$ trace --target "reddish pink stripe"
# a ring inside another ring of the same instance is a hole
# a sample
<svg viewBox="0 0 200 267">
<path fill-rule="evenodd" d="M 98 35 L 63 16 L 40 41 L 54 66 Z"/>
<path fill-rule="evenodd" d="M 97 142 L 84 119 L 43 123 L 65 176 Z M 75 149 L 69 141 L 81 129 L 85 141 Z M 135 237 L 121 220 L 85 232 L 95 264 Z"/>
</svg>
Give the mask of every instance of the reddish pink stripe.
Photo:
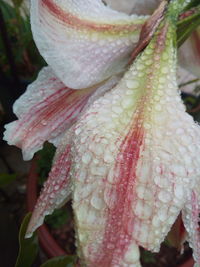
<svg viewBox="0 0 200 267">
<path fill-rule="evenodd" d="M 130 226 L 133 230 L 134 224 L 134 218 L 132 210 L 132 205 L 134 197 L 134 187 L 136 176 L 136 169 L 140 154 L 140 151 L 143 144 L 144 134 L 144 128 L 138 126 L 139 117 L 134 124 L 124 140 L 121 145 L 119 157 L 118 161 L 116 164 L 116 169 L 119 169 L 119 176 L 117 180 L 119 181 L 115 192 L 117 197 L 117 200 L 113 208 L 108 210 L 108 217 L 106 225 L 105 233 L 103 242 L 98 254 L 93 262 L 94 266 L 99 266 L 109 267 L 120 263 L 120 260 L 122 260 L 132 240 L 132 230 L 130 233 Z"/>
<path fill-rule="evenodd" d="M 46 183 L 42 192 L 37 202 L 36 207 L 37 208 L 38 204 L 41 208 L 41 203 L 45 203 L 45 206 L 42 206 L 42 208 L 40 211 L 40 215 L 42 216 L 45 210 L 46 210 L 51 206 L 55 204 L 56 195 L 61 193 L 60 192 L 61 190 L 68 186 L 69 182 L 69 173 L 71 166 L 71 161 L 69 155 L 71 150 L 71 146 L 67 145 L 64 151 L 59 155 L 54 163 L 54 164 L 48 178 L 47 183 Z M 51 194 L 54 193 L 55 195 L 54 199 L 54 203 L 50 202 L 52 199 Z M 60 188 L 56 190 L 54 189 L 56 184 Z M 46 190 L 48 190 L 48 188 L 51 188 L 50 192 L 46 194 Z M 66 179 L 59 179 L 61 175 L 62 178 L 65 177 Z M 53 186 L 53 181 L 55 181 L 55 184 Z"/>
<path fill-rule="evenodd" d="M 38 124 L 41 128 L 41 121 L 43 120 L 48 122 L 49 117 L 53 114 L 53 115 L 57 113 L 56 111 L 58 108 L 58 110 L 63 106 L 61 102 L 66 102 L 66 98 L 67 98 L 74 92 L 67 90 L 65 91 L 66 88 L 62 88 L 57 91 L 53 94 L 48 97 L 43 101 L 38 103 L 37 105 L 32 107 L 27 114 L 23 116 L 23 117 L 19 122 L 18 126 L 14 134 L 16 134 L 18 130 L 20 131 L 25 122 L 30 128 L 27 127 L 27 131 L 31 129 L 39 127 L 38 126 Z M 28 134 L 33 134 L 33 132 L 32 132 Z"/>
<path fill-rule="evenodd" d="M 78 91 L 70 89 L 66 90 L 66 88 L 62 88 L 53 94 L 48 97 L 43 101 L 32 107 L 29 112 L 20 119 L 18 124 L 13 134 L 14 136 L 23 134 L 23 138 L 20 138 L 21 142 L 17 145 L 20 147 L 28 142 L 30 148 L 33 144 L 44 141 L 38 139 L 38 133 L 41 133 L 42 138 L 46 140 L 50 137 L 52 132 L 55 132 L 59 130 L 58 134 L 64 130 L 67 124 L 73 123 L 77 118 L 77 117 L 84 107 L 94 90 L 89 90 L 85 95 L 81 95 Z M 42 136 L 42 132 L 45 130 L 46 134 Z M 46 125 L 42 125 L 42 121 L 46 122 Z M 25 124 L 26 128 L 24 130 L 23 128 Z M 56 123 L 56 118 L 58 118 L 57 121 L 60 121 Z M 48 126 L 48 132 L 46 129 Z M 50 127 L 55 126 L 52 128 Z"/>
<path fill-rule="evenodd" d="M 66 24 L 72 26 L 70 27 L 75 27 L 81 29 L 85 29 L 99 31 L 106 31 L 119 32 L 127 30 L 129 31 L 133 31 L 141 28 L 142 26 L 141 24 L 129 25 L 122 25 L 102 24 L 96 24 L 92 22 L 86 20 L 82 20 L 72 14 L 69 13 L 63 10 L 52 0 L 40 0 L 41 6 L 48 9 L 51 14 L 58 19 Z"/>
<path fill-rule="evenodd" d="M 57 118 L 62 118 L 60 123 L 54 129 L 53 131 L 58 131 L 56 130 L 60 128 L 59 127 L 64 125 L 64 123 L 66 123 L 70 124 L 77 119 L 77 116 L 72 116 L 76 113 L 78 115 L 84 107 L 87 102 L 87 101 L 91 94 L 89 94 L 82 99 L 78 99 L 81 97 L 79 96 L 75 98 L 69 103 L 67 98 L 71 96 L 72 94 L 71 92 L 70 94 L 62 95 L 58 101 L 50 103 L 45 106 L 43 111 L 39 114 L 38 115 L 39 120 L 35 119 L 35 124 L 31 125 L 31 127 L 34 131 L 34 132 L 38 132 L 39 130 L 37 125 L 39 124 L 40 132 L 44 128 L 48 127 L 49 129 L 49 136 L 51 132 L 51 125 L 52 121 L 55 127 L 55 120 Z M 43 120 L 47 122 L 47 126 L 45 125 L 41 125 L 41 120 Z M 33 132 L 31 132 L 31 136 L 33 136 Z"/>
<path fill-rule="evenodd" d="M 106 226 L 103 242 L 99 249 L 99 252 L 95 256 L 91 266 L 102 267 L 100 266 L 109 267 L 119 264 L 123 259 L 128 248 L 133 240 L 132 234 L 134 230 L 135 217 L 132 208 L 132 203 L 134 202 L 135 194 L 134 195 L 135 190 L 136 170 L 141 151 L 143 148 L 145 131 L 141 122 L 144 122 L 144 117 L 146 105 L 138 105 L 139 111 L 137 117 L 134 118 L 132 125 L 129 125 L 130 129 L 127 135 L 124 139 L 120 147 L 116 165 L 115 168 L 118 175 L 115 181 L 119 181 L 115 189 L 113 185 L 113 191 L 115 191 L 117 200 L 114 207 L 108 210 Z M 168 24 L 165 24 L 157 37 L 155 49 L 155 55 L 160 54 L 165 49 L 165 45 L 168 28 Z M 146 103 L 151 99 L 152 91 L 150 88 L 141 99 L 141 103 Z M 151 89 L 152 79 L 149 79 L 148 83 Z M 152 72 L 148 76 L 150 77 L 154 75 L 154 71 L 152 68 Z M 93 259 L 92 254 L 90 259 Z M 92 251 L 92 244 L 91 246 L 91 253 Z M 157 64 L 156 60 L 154 64 Z"/>
</svg>

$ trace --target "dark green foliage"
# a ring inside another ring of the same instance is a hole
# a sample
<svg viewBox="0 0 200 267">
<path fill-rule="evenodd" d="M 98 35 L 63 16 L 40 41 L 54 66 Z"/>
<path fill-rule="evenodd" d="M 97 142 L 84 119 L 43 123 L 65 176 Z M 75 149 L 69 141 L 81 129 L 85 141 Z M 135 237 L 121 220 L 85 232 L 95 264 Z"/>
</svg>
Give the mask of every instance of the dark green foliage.
<svg viewBox="0 0 200 267">
<path fill-rule="evenodd" d="M 6 186 L 15 180 L 16 180 L 17 176 L 17 174 L 11 174 L 5 173 L 1 173 L 0 176 L 0 188 L 2 188 Z"/>
<path fill-rule="evenodd" d="M 39 176 L 39 185 L 43 185 L 43 184 L 46 180 L 51 169 L 52 163 L 53 158 L 55 153 L 56 148 L 51 144 L 49 143 L 45 143 L 43 149 L 37 153 L 38 161 L 38 171 L 37 169 Z"/>
<path fill-rule="evenodd" d="M 61 257 L 56 257 L 52 259 L 41 265 L 41 267 L 73 267 L 75 266 L 76 258 L 75 256 L 59 256 Z"/>
<path fill-rule="evenodd" d="M 21 79 L 30 80 L 34 80 L 40 68 L 45 65 L 45 63 L 38 51 L 33 40 L 30 23 L 29 16 L 25 14 L 21 15 L 20 8 L 22 0 L 14 0 L 13 2 L 15 6 L 12 7 L 4 2 L 5 1 L 0 0 L 0 6 L 6 26 L 6 29 L 10 45 L 14 56 L 14 60 L 17 67 L 18 74 L 20 75 Z M 10 73 L 10 68 L 7 57 L 5 51 L 5 47 L 2 38 L 0 38 L 0 66 L 4 73 L 9 77 Z"/>
<path fill-rule="evenodd" d="M 56 229 L 57 229 L 66 224 L 69 222 L 70 218 L 71 215 L 69 210 L 64 207 L 59 209 L 58 209 L 54 211 L 52 215 L 50 215 L 46 216 L 45 221 L 47 224 L 51 226 L 51 228 Z"/>
<path fill-rule="evenodd" d="M 200 24 L 200 5 L 196 7 L 194 12 L 193 14 L 189 16 L 184 19 L 181 19 L 178 24 L 177 35 L 177 43 L 179 48 L 187 39 L 191 34 Z"/>
<path fill-rule="evenodd" d="M 19 234 L 19 241 L 20 247 L 18 256 L 17 261 L 15 267 L 31 267 L 37 255 L 38 251 L 38 239 L 36 234 L 35 232 L 31 238 L 29 238 L 25 239 L 25 235 L 26 231 L 31 215 L 31 213 L 28 213 L 25 217 L 21 225 L 21 226 Z"/>
<path fill-rule="evenodd" d="M 155 254 L 149 251 L 145 250 L 144 249 L 141 253 L 141 258 L 143 259 L 144 263 L 154 263 L 155 264 L 156 263 Z"/>
</svg>

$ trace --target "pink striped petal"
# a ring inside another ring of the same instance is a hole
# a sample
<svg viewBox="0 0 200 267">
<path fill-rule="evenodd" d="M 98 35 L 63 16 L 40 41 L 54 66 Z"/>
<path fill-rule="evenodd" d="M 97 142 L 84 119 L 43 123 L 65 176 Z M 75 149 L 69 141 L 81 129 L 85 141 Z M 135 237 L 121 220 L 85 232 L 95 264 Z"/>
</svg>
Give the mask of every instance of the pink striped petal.
<svg viewBox="0 0 200 267">
<path fill-rule="evenodd" d="M 43 189 L 38 199 L 35 207 L 30 221 L 28 227 L 26 235 L 27 238 L 31 237 L 33 232 L 40 226 L 42 225 L 45 216 L 50 214 L 57 208 L 63 205 L 69 198 L 71 192 L 71 188 L 70 183 L 69 174 L 71 167 L 70 150 L 71 152 L 71 141 L 72 137 L 71 130 L 69 130 L 59 146 L 56 153 L 54 160 L 53 166 L 49 175 L 48 179 L 44 185 Z"/>
<path fill-rule="evenodd" d="M 200 151 L 200 128 L 186 112 L 179 94 L 176 78 L 176 53 L 173 42 L 173 27 L 166 23 L 155 36 L 149 45 L 139 57 L 117 86 L 94 103 L 82 117 L 76 126 L 74 142 L 74 165 L 72 174 L 74 179 L 73 206 L 76 218 L 79 253 L 82 257 L 83 263 L 89 266 L 137 266 L 139 259 L 139 255 L 136 251 L 137 244 L 153 251 L 158 251 L 161 243 L 171 228 L 186 201 L 184 195 L 191 191 L 200 172 L 200 159 L 196 156 Z M 133 258 L 129 261 L 126 256 L 132 251 Z"/>
<path fill-rule="evenodd" d="M 197 77 L 199 77 L 200 79 L 200 26 L 197 30 L 192 33 L 192 34 L 181 47 L 179 50 L 179 59 L 181 66 L 185 68 Z"/>
<path fill-rule="evenodd" d="M 183 219 L 185 227 L 188 233 L 189 238 L 188 239 L 190 247 L 193 249 L 193 256 L 195 260 L 197 265 L 194 266 L 199 266 L 200 264 L 200 225 L 199 227 L 200 219 L 199 217 L 200 213 L 200 204 L 199 193 L 199 189 L 197 190 L 193 190 L 191 194 L 189 195 L 188 200 L 188 201 L 185 206 L 182 215 L 183 213 Z"/>
<path fill-rule="evenodd" d="M 22 148 L 24 159 L 28 160 L 32 158 L 35 152 L 42 148 L 44 142 L 47 140 L 55 144 L 59 143 L 60 138 L 63 134 L 76 120 L 82 110 L 98 96 L 115 85 L 118 79 L 119 78 L 113 78 L 104 84 L 79 91 L 67 88 L 55 75 L 49 67 L 45 67 L 40 73 L 36 81 L 29 86 L 25 94 L 20 97 L 16 102 L 13 109 L 19 120 L 13 122 L 7 125 L 5 133 L 4 138 L 9 144 L 18 146 L 18 147 Z M 92 94 L 94 94 L 89 102 L 88 101 Z M 98 87 L 98 92 L 95 92 Z"/>
<path fill-rule="evenodd" d="M 102 81 L 117 73 L 122 72 L 128 61 L 134 46 L 138 40 L 140 29 L 145 20 L 145 17 L 130 16 L 113 10 L 105 6 L 101 0 L 70 0 L 66 1 L 50 0 L 32 0 L 31 15 L 31 20 L 33 35 L 40 52 L 47 62 L 53 69 L 62 82 L 71 88 L 86 88 Z"/>
</svg>

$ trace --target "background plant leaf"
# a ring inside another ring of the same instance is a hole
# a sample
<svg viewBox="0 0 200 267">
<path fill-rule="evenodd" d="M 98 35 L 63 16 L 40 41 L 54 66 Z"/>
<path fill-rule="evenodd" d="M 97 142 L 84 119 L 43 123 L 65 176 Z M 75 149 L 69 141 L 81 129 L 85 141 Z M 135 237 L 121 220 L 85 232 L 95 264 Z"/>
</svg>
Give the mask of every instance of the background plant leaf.
<svg viewBox="0 0 200 267">
<path fill-rule="evenodd" d="M 25 239 L 25 235 L 26 231 L 31 215 L 31 213 L 28 213 L 25 217 L 21 225 L 19 235 L 19 243 L 20 247 L 18 256 L 15 267 L 31 267 L 32 263 L 33 263 L 37 255 L 39 247 L 38 244 L 38 240 L 37 235 L 35 232 L 31 238 Z"/>
<path fill-rule="evenodd" d="M 61 257 L 56 257 L 47 261 L 47 262 L 41 265 L 40 267 L 74 267 L 75 265 L 76 260 L 76 256 L 59 256 Z"/>
<path fill-rule="evenodd" d="M 184 10 L 186 11 L 199 5 L 199 0 L 192 0 L 185 6 Z"/>
<path fill-rule="evenodd" d="M 15 180 L 17 176 L 17 174 L 13 174 L 3 173 L 1 174 L 0 175 L 0 188 L 2 188 L 6 186 Z"/>
<path fill-rule="evenodd" d="M 200 27 L 200 4 L 199 6 L 195 8 L 195 12 L 190 16 L 189 16 L 184 19 L 180 20 L 178 24 L 177 35 L 177 43 L 179 48 L 184 42 L 199 25 Z"/>
</svg>

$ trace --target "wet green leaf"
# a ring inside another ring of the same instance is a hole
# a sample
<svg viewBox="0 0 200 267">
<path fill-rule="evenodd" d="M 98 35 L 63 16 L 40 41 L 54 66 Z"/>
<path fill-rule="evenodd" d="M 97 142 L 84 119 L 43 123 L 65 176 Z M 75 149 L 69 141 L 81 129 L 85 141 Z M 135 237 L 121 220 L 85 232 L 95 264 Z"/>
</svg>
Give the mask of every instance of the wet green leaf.
<svg viewBox="0 0 200 267">
<path fill-rule="evenodd" d="M 41 265 L 40 267 L 74 267 L 75 265 L 76 260 L 76 256 L 59 256 L 61 257 L 56 257 L 47 261 L 47 262 Z"/>
<path fill-rule="evenodd" d="M 38 251 L 38 239 L 36 234 L 35 232 L 31 238 L 29 238 L 25 239 L 25 235 L 26 231 L 31 215 L 31 213 L 28 213 L 25 217 L 21 225 L 19 235 L 19 241 L 20 247 L 18 256 L 15 267 L 31 267 L 31 266 L 35 259 L 37 255 Z"/>
</svg>

